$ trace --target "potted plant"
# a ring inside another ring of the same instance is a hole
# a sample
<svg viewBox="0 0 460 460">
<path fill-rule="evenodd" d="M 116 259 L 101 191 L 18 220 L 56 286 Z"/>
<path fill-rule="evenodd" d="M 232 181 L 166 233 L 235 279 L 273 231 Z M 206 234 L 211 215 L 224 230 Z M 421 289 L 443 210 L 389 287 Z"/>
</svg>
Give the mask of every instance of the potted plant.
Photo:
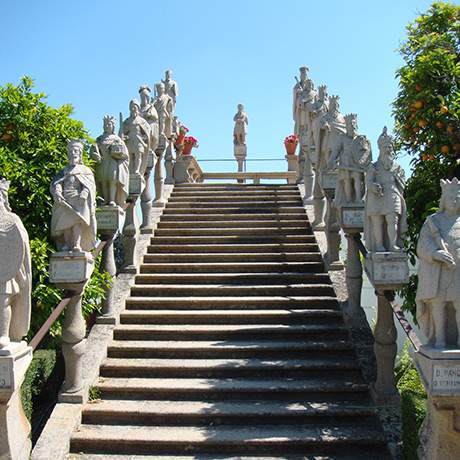
<svg viewBox="0 0 460 460">
<path fill-rule="evenodd" d="M 286 147 L 286 153 L 289 155 L 294 155 L 298 144 L 298 136 L 294 134 L 291 135 L 287 136 L 284 141 L 285 149 Z"/>
<path fill-rule="evenodd" d="M 179 129 L 179 133 L 174 143 L 174 147 L 175 146 L 177 150 L 183 145 L 185 137 L 189 130 L 188 128 L 182 125 L 181 125 Z"/>
<path fill-rule="evenodd" d="M 183 155 L 187 155 L 191 154 L 192 148 L 198 148 L 198 140 L 192 136 L 188 136 L 184 138 L 184 145 L 182 153 Z"/>
</svg>

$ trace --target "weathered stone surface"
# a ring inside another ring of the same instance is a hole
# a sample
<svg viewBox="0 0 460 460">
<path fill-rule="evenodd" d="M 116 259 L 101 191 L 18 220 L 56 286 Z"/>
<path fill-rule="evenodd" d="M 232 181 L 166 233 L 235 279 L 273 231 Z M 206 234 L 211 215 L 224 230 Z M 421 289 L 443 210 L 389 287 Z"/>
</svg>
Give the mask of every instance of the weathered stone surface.
<svg viewBox="0 0 460 460">
<path fill-rule="evenodd" d="M 89 280 L 90 277 L 94 268 L 94 261 L 92 255 L 87 252 L 56 252 L 51 255 L 50 259 L 49 278 L 51 283 L 84 283 Z"/>
</svg>

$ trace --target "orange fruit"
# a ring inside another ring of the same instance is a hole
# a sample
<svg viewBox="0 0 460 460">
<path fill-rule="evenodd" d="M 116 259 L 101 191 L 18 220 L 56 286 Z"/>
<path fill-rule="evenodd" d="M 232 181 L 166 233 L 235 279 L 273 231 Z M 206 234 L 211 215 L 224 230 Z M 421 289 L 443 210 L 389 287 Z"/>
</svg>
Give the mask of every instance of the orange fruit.
<svg viewBox="0 0 460 460">
<path fill-rule="evenodd" d="M 423 101 L 419 100 L 414 103 L 414 107 L 417 109 L 421 109 L 422 108 L 424 104 Z"/>
<path fill-rule="evenodd" d="M 443 105 L 440 109 L 440 112 L 443 114 L 449 113 L 447 112 L 449 111 L 447 106 Z"/>
<path fill-rule="evenodd" d="M 426 120 L 422 119 L 418 121 L 418 126 L 422 128 L 425 128 L 427 125 L 428 124 Z"/>
<path fill-rule="evenodd" d="M 443 145 L 441 148 L 441 153 L 446 155 L 447 154 L 449 153 L 450 149 L 448 145 Z"/>
</svg>

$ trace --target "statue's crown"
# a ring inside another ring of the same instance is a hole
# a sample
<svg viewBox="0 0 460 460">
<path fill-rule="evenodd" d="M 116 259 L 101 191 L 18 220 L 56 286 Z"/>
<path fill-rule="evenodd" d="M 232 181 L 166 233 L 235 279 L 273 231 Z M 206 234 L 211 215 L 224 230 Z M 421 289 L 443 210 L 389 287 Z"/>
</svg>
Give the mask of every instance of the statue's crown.
<svg viewBox="0 0 460 460">
<path fill-rule="evenodd" d="M 103 122 L 112 121 L 110 122 L 115 122 L 115 117 L 111 115 L 105 115 L 103 120 L 105 121 Z"/>
<path fill-rule="evenodd" d="M 451 180 L 445 179 L 447 180 L 441 179 L 441 182 L 440 180 L 441 185 L 442 193 L 453 191 L 458 192 L 460 189 L 460 182 L 456 177 Z"/>
<path fill-rule="evenodd" d="M 11 182 L 3 178 L 1 179 L 0 180 L 0 190 L 2 191 L 6 191 L 6 193 L 9 189 L 10 183 Z"/>
<path fill-rule="evenodd" d="M 149 92 L 150 94 L 151 90 L 150 87 L 147 85 L 141 85 L 139 89 L 139 94 L 143 92 L 145 90 Z"/>
<path fill-rule="evenodd" d="M 299 69 L 300 72 L 308 72 L 309 70 L 309 68 L 305 66 L 301 66 Z"/>
<path fill-rule="evenodd" d="M 69 148 L 73 146 L 79 146 L 82 150 L 84 146 L 84 141 L 80 139 L 72 139 L 70 140 L 69 140 L 67 145 L 68 145 Z"/>
<path fill-rule="evenodd" d="M 344 116 L 346 123 L 348 124 L 352 121 L 354 120 L 357 121 L 357 114 L 355 113 L 351 113 Z"/>
<path fill-rule="evenodd" d="M 318 87 L 319 93 L 320 95 L 324 96 L 327 92 L 327 85 L 321 85 Z"/>
<path fill-rule="evenodd" d="M 392 137 L 387 132 L 387 128 L 386 125 L 383 129 L 382 133 L 379 137 L 377 142 L 379 149 L 381 149 L 387 147 L 394 147 L 394 141 Z"/>
</svg>

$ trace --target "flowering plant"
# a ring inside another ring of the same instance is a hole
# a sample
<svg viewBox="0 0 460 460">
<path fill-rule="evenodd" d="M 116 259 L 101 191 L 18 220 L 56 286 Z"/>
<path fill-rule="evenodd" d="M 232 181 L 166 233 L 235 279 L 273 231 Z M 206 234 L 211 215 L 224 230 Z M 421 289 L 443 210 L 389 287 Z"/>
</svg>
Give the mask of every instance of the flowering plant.
<svg viewBox="0 0 460 460">
<path fill-rule="evenodd" d="M 285 145 L 292 144 L 297 145 L 298 143 L 298 136 L 294 134 L 288 136 L 284 139 L 284 143 Z"/>
<path fill-rule="evenodd" d="M 184 144 L 186 145 L 190 145 L 193 147 L 198 148 L 198 140 L 192 136 L 188 136 L 184 138 Z"/>
<path fill-rule="evenodd" d="M 185 135 L 189 130 L 186 126 L 182 125 L 179 128 L 179 135 Z"/>
</svg>

